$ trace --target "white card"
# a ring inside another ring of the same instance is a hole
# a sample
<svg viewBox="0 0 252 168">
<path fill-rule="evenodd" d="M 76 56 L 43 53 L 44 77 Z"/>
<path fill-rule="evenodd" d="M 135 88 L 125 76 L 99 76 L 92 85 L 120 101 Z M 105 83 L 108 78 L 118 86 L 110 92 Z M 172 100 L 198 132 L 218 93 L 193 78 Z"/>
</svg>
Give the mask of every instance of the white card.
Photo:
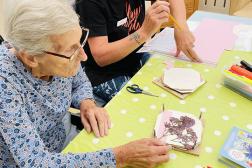
<svg viewBox="0 0 252 168">
<path fill-rule="evenodd" d="M 179 148 L 183 150 L 189 150 L 193 149 L 198 146 L 201 142 L 201 140 L 203 129 L 202 121 L 192 114 L 188 113 L 185 113 L 173 110 L 166 110 L 158 115 L 155 126 L 154 131 L 155 129 L 155 137 L 165 142 L 169 145 L 171 145 L 175 147 L 175 148 Z"/>
<path fill-rule="evenodd" d="M 117 27 L 118 27 L 126 23 L 127 23 L 127 17 L 117 22 Z"/>
<path fill-rule="evenodd" d="M 172 69 L 165 70 L 164 75 L 164 81 L 163 79 L 164 84 L 173 89 L 178 90 L 185 90 L 183 91 L 193 90 L 197 88 L 201 83 L 202 82 L 201 79 L 200 73 L 190 68 L 170 68 Z"/>
</svg>

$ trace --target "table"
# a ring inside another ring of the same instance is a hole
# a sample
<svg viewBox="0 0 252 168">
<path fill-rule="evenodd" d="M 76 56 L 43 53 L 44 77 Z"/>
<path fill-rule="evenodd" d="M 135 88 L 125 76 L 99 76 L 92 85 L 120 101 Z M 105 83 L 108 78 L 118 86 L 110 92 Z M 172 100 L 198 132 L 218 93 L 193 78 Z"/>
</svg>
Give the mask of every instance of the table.
<svg viewBox="0 0 252 168">
<path fill-rule="evenodd" d="M 252 25 L 252 19 L 246 18 L 244 17 L 232 16 L 224 14 L 215 13 L 202 11 L 196 11 L 189 19 L 189 20 L 194 21 L 202 21 L 202 20 L 207 18 L 210 19 L 216 19 L 220 20 L 231 21 L 238 22 L 242 24 Z"/>
<path fill-rule="evenodd" d="M 108 136 L 103 138 L 98 139 L 92 134 L 87 134 L 84 130 L 80 132 L 78 136 L 64 149 L 63 153 L 75 153 L 95 151 L 101 149 L 114 147 L 141 138 L 152 137 L 156 118 L 160 111 L 164 102 L 166 108 L 193 114 L 198 116 L 202 110 L 205 122 L 205 126 L 202 144 L 202 149 L 199 157 L 186 154 L 172 150 L 170 153 L 170 162 L 157 166 L 161 168 L 185 168 L 200 168 L 210 166 L 214 168 L 226 167 L 218 161 L 219 152 L 232 127 L 236 126 L 252 132 L 252 105 L 251 101 L 228 89 L 221 84 L 221 72 L 230 65 L 242 59 L 252 61 L 252 52 L 232 51 L 225 51 L 221 57 L 219 64 L 215 67 L 210 66 L 203 64 L 197 64 L 174 59 L 154 52 L 153 56 L 128 83 L 105 107 L 110 115 L 113 124 Z M 152 83 L 153 80 L 161 76 L 166 65 L 163 63 L 168 60 L 173 63 L 175 67 L 183 67 L 192 68 L 200 72 L 207 83 L 192 95 L 183 100 L 181 100 Z M 133 83 L 138 84 L 144 89 L 160 96 L 159 98 L 143 95 L 137 95 L 127 92 L 125 87 Z"/>
</svg>

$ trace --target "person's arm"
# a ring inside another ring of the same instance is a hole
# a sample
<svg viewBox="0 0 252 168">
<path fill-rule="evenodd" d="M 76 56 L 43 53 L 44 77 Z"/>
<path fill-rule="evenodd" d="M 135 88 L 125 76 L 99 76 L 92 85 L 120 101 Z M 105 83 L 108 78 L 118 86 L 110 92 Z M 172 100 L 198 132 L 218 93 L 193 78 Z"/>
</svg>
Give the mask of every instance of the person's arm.
<svg viewBox="0 0 252 168">
<path fill-rule="evenodd" d="M 11 153 L 18 167 L 22 167 L 26 168 L 33 167 L 40 167 L 42 164 L 42 167 L 90 167 L 91 163 L 94 167 L 98 167 L 102 164 L 106 167 L 114 167 L 116 166 L 114 153 L 113 153 L 112 149 L 107 149 L 95 152 L 79 154 L 64 154 L 53 152 L 49 152 L 41 139 L 39 134 L 30 119 L 30 118 L 25 110 L 24 101 L 17 91 L 12 87 L 10 83 L 6 82 L 3 78 L 0 78 L 0 100 L 1 104 L 0 113 L 0 134 L 3 138 Z"/>
<path fill-rule="evenodd" d="M 169 0 L 170 4 L 171 13 L 178 22 L 182 27 L 182 28 L 187 29 L 188 29 L 188 27 L 186 21 L 186 9 L 184 0 Z"/>
<path fill-rule="evenodd" d="M 107 112 L 104 108 L 97 107 L 94 100 L 92 90 L 92 86 L 83 69 L 82 70 L 81 66 L 77 74 L 73 79 L 72 86 L 72 104 L 76 107 L 80 109 L 80 114 L 81 120 L 85 130 L 86 130 L 89 134 L 92 130 L 96 136 L 97 137 L 102 137 L 108 135 L 108 131 L 111 126 L 111 122 L 109 116 Z"/>
<path fill-rule="evenodd" d="M 156 33 L 162 24 L 168 21 L 168 15 L 170 11 L 168 2 L 161 2 L 161 1 L 154 4 L 150 7 L 146 13 L 145 17 L 144 22 L 141 28 L 132 34 L 120 40 L 113 42 L 109 43 L 107 35 L 105 32 L 100 31 L 100 34 L 96 33 L 96 35 L 92 35 L 88 40 L 91 52 L 96 62 L 99 66 L 103 67 L 121 60 L 137 48 L 142 44 L 155 33 Z M 91 10 L 85 10 L 85 8 L 83 5 L 83 22 L 90 26 L 91 31 L 95 31 L 95 29 L 99 30 L 107 23 L 104 23 L 105 19 L 100 16 L 99 11 L 100 9 L 95 7 L 95 4 L 89 4 L 88 8 L 90 9 Z M 92 24 L 86 23 L 90 21 L 89 20 L 88 16 L 90 17 L 94 16 L 98 16 L 99 20 L 96 18 L 92 18 Z M 94 8 L 92 11 L 90 8 Z"/>
<path fill-rule="evenodd" d="M 184 0 L 169 0 L 170 3 L 171 13 L 177 21 L 181 27 L 183 29 L 181 30 L 175 27 L 175 31 L 174 36 L 176 41 L 177 49 L 176 56 L 178 56 L 179 55 L 182 50 L 186 56 L 192 60 L 198 62 L 200 62 L 200 60 L 194 50 L 193 50 L 195 39 L 193 35 L 190 31 L 186 21 L 186 9 Z"/>
<path fill-rule="evenodd" d="M 90 99 L 94 100 L 93 93 L 92 85 L 91 84 L 85 72 L 84 68 L 80 67 L 77 73 L 73 78 L 72 85 L 72 104 L 74 107 L 79 109 L 82 101 Z"/>
<path fill-rule="evenodd" d="M 88 40 L 91 52 L 97 64 L 101 67 L 103 67 L 119 61 L 126 57 L 128 55 L 141 45 L 149 38 L 147 34 L 140 28 L 140 29 L 135 32 L 132 34 L 120 40 L 113 42 L 109 43 L 108 40 L 108 36 L 90 37 Z"/>
</svg>

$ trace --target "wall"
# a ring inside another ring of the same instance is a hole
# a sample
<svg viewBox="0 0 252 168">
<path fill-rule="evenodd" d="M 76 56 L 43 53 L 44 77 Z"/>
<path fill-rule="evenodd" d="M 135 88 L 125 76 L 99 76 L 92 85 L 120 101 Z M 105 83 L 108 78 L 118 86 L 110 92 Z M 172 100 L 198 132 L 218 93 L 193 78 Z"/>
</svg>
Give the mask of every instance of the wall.
<svg viewBox="0 0 252 168">
<path fill-rule="evenodd" d="M 3 15 L 3 0 L 0 0 L 0 33 L 2 36 L 3 32 L 3 18 L 4 20 Z"/>
</svg>

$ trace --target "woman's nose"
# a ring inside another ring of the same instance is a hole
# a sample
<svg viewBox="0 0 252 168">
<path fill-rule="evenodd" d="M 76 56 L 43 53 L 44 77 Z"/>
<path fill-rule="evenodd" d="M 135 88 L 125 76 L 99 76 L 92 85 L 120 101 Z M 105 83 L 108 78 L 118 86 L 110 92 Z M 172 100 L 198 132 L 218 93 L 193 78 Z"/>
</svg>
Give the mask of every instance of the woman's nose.
<svg viewBox="0 0 252 168">
<path fill-rule="evenodd" d="M 83 48 L 81 48 L 80 51 L 79 55 L 80 57 L 81 62 L 82 61 L 86 61 L 87 60 L 87 56 L 86 53 L 85 53 Z"/>
</svg>

